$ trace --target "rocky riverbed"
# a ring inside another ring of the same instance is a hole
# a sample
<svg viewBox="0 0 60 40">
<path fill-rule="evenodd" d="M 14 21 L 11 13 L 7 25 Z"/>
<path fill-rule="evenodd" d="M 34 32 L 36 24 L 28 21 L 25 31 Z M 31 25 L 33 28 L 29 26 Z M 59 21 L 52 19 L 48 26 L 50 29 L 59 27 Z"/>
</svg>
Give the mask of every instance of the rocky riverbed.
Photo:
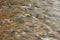
<svg viewBox="0 0 60 40">
<path fill-rule="evenodd" d="M 0 0 L 0 40 L 60 40 L 60 0 Z"/>
</svg>

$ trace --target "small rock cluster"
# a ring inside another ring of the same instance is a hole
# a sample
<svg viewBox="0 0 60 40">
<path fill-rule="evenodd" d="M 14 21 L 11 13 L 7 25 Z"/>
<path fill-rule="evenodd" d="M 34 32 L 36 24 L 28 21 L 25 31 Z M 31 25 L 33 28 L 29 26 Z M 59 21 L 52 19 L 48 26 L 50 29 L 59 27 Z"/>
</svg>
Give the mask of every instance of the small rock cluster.
<svg viewBox="0 0 60 40">
<path fill-rule="evenodd" d="M 59 9 L 60 11 L 59 5 L 60 7 L 59 3 L 60 5 L 60 1 L 58 0 L 0 0 L 0 40 L 60 40 L 60 14 L 59 16 L 60 12 Z"/>
</svg>

